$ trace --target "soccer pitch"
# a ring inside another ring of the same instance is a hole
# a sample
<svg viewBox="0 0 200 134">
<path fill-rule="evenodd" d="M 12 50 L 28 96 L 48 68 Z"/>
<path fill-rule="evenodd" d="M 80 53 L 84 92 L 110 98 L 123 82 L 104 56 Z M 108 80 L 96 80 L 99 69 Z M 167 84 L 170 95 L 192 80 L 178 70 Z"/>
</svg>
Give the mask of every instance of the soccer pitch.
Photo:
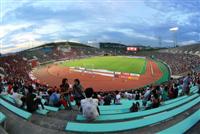
<svg viewBox="0 0 200 134">
<path fill-rule="evenodd" d="M 67 61 L 62 63 L 62 65 L 70 67 L 81 67 L 89 69 L 102 69 L 110 71 L 120 72 L 133 73 L 141 74 L 145 73 L 146 69 L 146 59 L 140 58 L 132 58 L 124 56 L 97 56 L 99 57 L 94 57 L 83 59 L 73 60 Z"/>
</svg>

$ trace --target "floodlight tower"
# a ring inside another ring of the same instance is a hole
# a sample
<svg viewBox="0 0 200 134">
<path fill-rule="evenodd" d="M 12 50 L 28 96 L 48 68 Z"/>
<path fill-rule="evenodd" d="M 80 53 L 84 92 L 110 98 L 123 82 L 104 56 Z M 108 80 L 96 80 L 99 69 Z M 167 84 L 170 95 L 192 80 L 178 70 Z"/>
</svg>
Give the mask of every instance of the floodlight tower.
<svg viewBox="0 0 200 134">
<path fill-rule="evenodd" d="M 174 47 L 178 46 L 177 45 L 177 32 L 179 28 L 177 27 L 172 27 L 174 28 L 170 28 L 169 31 L 171 31 L 173 33 L 173 37 Z"/>
</svg>

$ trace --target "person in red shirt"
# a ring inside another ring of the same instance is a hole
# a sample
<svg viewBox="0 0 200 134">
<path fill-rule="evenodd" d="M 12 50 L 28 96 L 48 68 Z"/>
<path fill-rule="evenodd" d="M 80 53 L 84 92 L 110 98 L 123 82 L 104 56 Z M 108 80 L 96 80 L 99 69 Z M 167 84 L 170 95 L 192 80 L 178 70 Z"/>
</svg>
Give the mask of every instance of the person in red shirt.
<svg viewBox="0 0 200 134">
<path fill-rule="evenodd" d="M 7 89 L 8 94 L 11 94 L 13 86 L 12 83 L 9 83 L 8 86 L 8 91 Z"/>
</svg>

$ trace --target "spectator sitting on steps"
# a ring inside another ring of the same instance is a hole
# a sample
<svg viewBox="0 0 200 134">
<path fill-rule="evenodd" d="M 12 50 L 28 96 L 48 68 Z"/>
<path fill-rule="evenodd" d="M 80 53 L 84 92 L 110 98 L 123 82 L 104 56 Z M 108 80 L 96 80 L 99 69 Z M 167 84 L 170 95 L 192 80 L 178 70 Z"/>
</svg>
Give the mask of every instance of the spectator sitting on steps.
<svg viewBox="0 0 200 134">
<path fill-rule="evenodd" d="M 120 99 L 121 101 L 121 96 L 119 91 L 117 91 L 115 92 L 116 96 L 115 94 L 114 104 L 119 105 L 121 105 Z"/>
<path fill-rule="evenodd" d="M 44 109 L 44 107 L 41 101 L 41 99 L 37 98 L 35 94 L 33 94 L 33 88 L 34 87 L 30 86 L 28 88 L 28 93 L 26 97 L 26 99 L 27 111 L 32 112 L 36 111 L 38 109 L 38 105 L 41 105 L 42 109 Z"/>
<path fill-rule="evenodd" d="M 100 112 L 98 106 L 98 101 L 99 100 L 95 99 L 92 98 L 93 94 L 93 89 L 91 88 L 87 88 L 85 91 L 86 98 L 81 100 L 81 110 L 83 114 L 84 117 L 88 120 L 95 120 L 97 116 L 98 117 L 100 114 Z"/>
</svg>

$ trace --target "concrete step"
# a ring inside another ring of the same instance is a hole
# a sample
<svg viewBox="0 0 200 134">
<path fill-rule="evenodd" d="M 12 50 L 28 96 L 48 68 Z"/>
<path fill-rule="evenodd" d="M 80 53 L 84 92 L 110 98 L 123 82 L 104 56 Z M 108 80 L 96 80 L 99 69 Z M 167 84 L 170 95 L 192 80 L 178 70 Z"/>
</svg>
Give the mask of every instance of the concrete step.
<svg viewBox="0 0 200 134">
<path fill-rule="evenodd" d="M 32 123 L 33 122 L 27 121 L 25 120 L 16 115 L 8 110 L 1 106 L 0 107 L 0 111 L 1 111 L 6 114 L 7 120 L 6 124 L 7 128 L 6 131 L 10 134 L 28 134 L 26 133 L 31 134 L 66 134 L 65 132 L 51 129 L 43 127 L 40 126 Z"/>
<path fill-rule="evenodd" d="M 5 129 L 1 126 L 0 127 L 0 134 L 8 134 Z"/>
</svg>

